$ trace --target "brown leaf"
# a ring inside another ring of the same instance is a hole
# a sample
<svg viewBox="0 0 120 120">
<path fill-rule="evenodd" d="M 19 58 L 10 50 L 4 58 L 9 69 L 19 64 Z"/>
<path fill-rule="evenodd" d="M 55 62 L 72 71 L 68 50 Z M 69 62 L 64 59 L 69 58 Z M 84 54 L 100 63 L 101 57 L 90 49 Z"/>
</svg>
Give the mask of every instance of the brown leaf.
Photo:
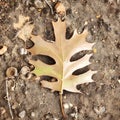
<svg viewBox="0 0 120 120">
<path fill-rule="evenodd" d="M 19 19 L 18 22 L 13 24 L 14 27 L 15 29 L 21 29 L 18 32 L 16 36 L 16 37 L 18 37 L 26 42 L 26 40 L 29 39 L 34 26 L 33 24 L 30 24 L 30 22 L 27 22 L 26 24 L 24 23 L 29 20 L 29 17 L 28 16 L 26 17 L 22 15 L 19 15 Z M 25 24 L 25 25 L 24 24 Z"/>
<path fill-rule="evenodd" d="M 70 59 L 73 55 L 80 51 L 87 50 L 91 50 L 94 43 L 90 43 L 86 42 L 86 38 L 88 34 L 88 33 L 87 29 L 84 30 L 82 34 L 78 34 L 76 30 L 74 32 L 73 37 L 68 40 L 67 41 L 65 37 L 66 29 L 66 25 L 65 20 L 63 23 L 59 18 L 57 22 L 52 22 L 54 29 L 55 38 L 55 42 L 48 42 L 43 39 L 40 35 L 36 36 L 32 35 L 31 38 L 31 39 L 34 43 L 34 47 L 28 50 L 33 54 L 31 55 L 37 55 L 39 54 L 49 56 L 54 59 L 56 63 L 53 65 L 49 65 L 39 60 L 29 60 L 29 62 L 35 66 L 35 70 L 33 72 L 38 76 L 42 76 L 44 75 L 53 77 L 57 79 L 58 80 L 54 82 L 50 82 L 45 80 L 41 81 L 42 86 L 53 90 L 56 91 L 60 91 L 62 95 L 64 89 L 65 90 L 72 92 L 79 92 L 81 91 L 77 90 L 76 85 L 82 84 L 84 83 L 93 82 L 92 77 L 91 79 L 92 75 L 96 72 L 90 70 L 86 72 L 83 74 L 77 75 L 73 75 L 73 72 L 90 64 L 89 59 L 91 55 L 92 54 L 88 54 L 81 58 L 81 59 L 71 62 Z"/>
</svg>

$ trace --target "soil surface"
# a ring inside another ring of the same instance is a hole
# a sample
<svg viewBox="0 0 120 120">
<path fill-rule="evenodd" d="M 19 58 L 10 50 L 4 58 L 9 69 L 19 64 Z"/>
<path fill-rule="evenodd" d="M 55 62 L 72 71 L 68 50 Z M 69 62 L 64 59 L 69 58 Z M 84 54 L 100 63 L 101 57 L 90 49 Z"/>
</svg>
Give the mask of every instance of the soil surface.
<svg viewBox="0 0 120 120">
<path fill-rule="evenodd" d="M 91 62 L 91 69 L 98 71 L 93 77 L 95 82 L 87 84 L 83 84 L 78 86 L 82 94 L 78 94 L 72 93 L 65 91 L 63 95 L 63 103 L 66 113 L 68 117 L 67 120 L 120 120 L 120 1 L 118 0 L 60 0 L 64 5 L 66 10 L 66 14 L 65 18 L 67 26 L 66 38 L 70 38 L 74 30 L 77 29 L 80 34 L 86 26 L 88 28 L 89 34 L 87 41 L 92 42 L 96 42 L 93 48 L 95 52 L 94 53 L 90 60 Z M 54 33 L 51 21 L 56 19 L 57 15 L 55 11 L 54 7 L 58 0 L 40 0 L 8 0 L 0 0 L 0 46 L 4 45 L 8 48 L 6 52 L 0 56 L 0 120 L 12 120 L 12 116 L 14 120 L 63 120 L 62 115 L 60 107 L 59 96 L 59 92 L 51 92 L 51 90 L 43 88 L 40 84 L 40 80 L 29 79 L 31 74 L 24 74 L 21 72 L 24 65 L 31 69 L 32 68 L 28 61 L 28 57 L 31 55 L 25 53 L 25 42 L 16 36 L 19 30 L 19 29 L 16 30 L 13 26 L 14 23 L 18 22 L 19 15 L 28 16 L 31 18 L 27 21 L 35 24 L 34 28 L 32 33 L 36 35 L 40 34 L 47 40 L 54 40 Z M 6 75 L 6 70 L 11 66 L 16 68 L 18 72 L 12 77 L 8 78 Z M 28 48 L 31 45 L 27 44 Z"/>
</svg>

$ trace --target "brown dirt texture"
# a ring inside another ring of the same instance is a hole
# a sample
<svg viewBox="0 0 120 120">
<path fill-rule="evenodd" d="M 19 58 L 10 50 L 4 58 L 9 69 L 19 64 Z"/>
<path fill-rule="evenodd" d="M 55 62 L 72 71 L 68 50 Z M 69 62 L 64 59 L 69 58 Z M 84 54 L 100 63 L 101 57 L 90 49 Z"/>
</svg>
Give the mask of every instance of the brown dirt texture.
<svg viewBox="0 0 120 120">
<path fill-rule="evenodd" d="M 94 53 L 90 59 L 91 63 L 91 69 L 97 70 L 97 74 L 93 75 L 94 82 L 92 83 L 79 85 L 78 88 L 82 93 L 82 94 L 71 93 L 64 90 L 63 99 L 63 103 L 67 116 L 67 120 L 120 120 L 120 0 L 60 0 L 64 5 L 66 10 L 66 14 L 65 18 L 67 25 L 66 38 L 70 38 L 75 28 L 80 34 L 86 26 L 89 32 L 87 39 L 87 41 L 91 42 L 95 42 L 94 48 Z M 29 22 L 34 24 L 34 28 L 32 32 L 35 35 L 41 34 L 46 40 L 54 40 L 54 33 L 51 21 L 57 19 L 57 14 L 54 7 L 59 0 L 0 0 L 0 49 L 1 51 L 3 46 L 7 46 L 7 50 L 4 54 L 0 55 L 0 120 L 12 120 L 12 116 L 14 120 L 61 120 L 63 119 L 60 107 L 59 94 L 58 92 L 51 92 L 51 90 L 43 88 L 40 84 L 40 79 L 34 80 L 29 78 L 31 74 L 24 74 L 22 71 L 23 66 L 27 66 L 27 69 L 32 69 L 33 66 L 29 64 L 28 57 L 29 59 L 30 55 L 25 53 L 25 42 L 21 39 L 17 37 L 17 34 L 20 29 L 15 29 L 13 25 L 19 21 L 19 15 L 29 16 L 29 20 L 26 20 L 25 25 Z M 15 76 L 11 77 L 10 78 L 6 77 L 6 70 L 10 67 L 15 67 L 17 70 Z M 27 40 L 27 47 L 31 46 L 30 40 Z"/>
</svg>

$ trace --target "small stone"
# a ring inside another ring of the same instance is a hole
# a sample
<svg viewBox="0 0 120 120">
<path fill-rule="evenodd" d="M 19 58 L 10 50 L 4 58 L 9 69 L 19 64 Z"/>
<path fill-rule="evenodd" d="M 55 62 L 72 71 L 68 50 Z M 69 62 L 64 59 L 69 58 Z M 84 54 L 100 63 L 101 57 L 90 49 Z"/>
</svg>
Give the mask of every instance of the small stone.
<svg viewBox="0 0 120 120">
<path fill-rule="evenodd" d="M 24 118 L 26 113 L 26 111 L 24 109 L 23 111 L 19 113 L 19 117 L 22 118 Z"/>
<path fill-rule="evenodd" d="M 65 96 L 67 95 L 63 96 L 64 99 L 68 98 Z"/>
<path fill-rule="evenodd" d="M 73 104 L 69 103 L 66 103 L 63 105 L 65 109 L 68 109 L 73 107 Z"/>
<path fill-rule="evenodd" d="M 69 105 L 70 104 L 66 103 L 63 105 L 65 109 L 69 109 Z"/>
<path fill-rule="evenodd" d="M 71 113 L 71 115 L 70 113 L 71 117 L 75 117 L 76 113 Z"/>
<path fill-rule="evenodd" d="M 21 48 L 20 51 L 21 56 L 22 55 L 26 55 L 27 54 L 27 50 L 25 48 Z"/>
<path fill-rule="evenodd" d="M 85 21 L 84 25 L 88 25 L 88 21 Z"/>
<path fill-rule="evenodd" d="M 70 105 L 68 106 L 73 107 L 73 104 L 71 103 L 68 104 Z"/>
<path fill-rule="evenodd" d="M 98 107 L 94 107 L 94 112 L 95 110 L 96 114 L 101 115 L 105 112 L 105 107 L 103 106 L 99 106 L 101 107 L 96 108 Z"/>
<path fill-rule="evenodd" d="M 31 116 L 34 117 L 35 117 L 35 112 L 31 112 Z"/>
</svg>

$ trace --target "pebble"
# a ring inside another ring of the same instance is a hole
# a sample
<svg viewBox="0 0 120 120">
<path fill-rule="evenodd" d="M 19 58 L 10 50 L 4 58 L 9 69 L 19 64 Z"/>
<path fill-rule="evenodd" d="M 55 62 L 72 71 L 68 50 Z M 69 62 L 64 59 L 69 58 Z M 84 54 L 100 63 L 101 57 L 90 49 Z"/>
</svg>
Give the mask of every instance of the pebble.
<svg viewBox="0 0 120 120">
<path fill-rule="evenodd" d="M 99 106 L 101 107 L 96 108 L 98 107 L 94 107 L 94 111 L 97 113 L 95 114 L 102 115 L 105 111 L 106 110 L 104 106 Z"/>
<path fill-rule="evenodd" d="M 31 112 L 31 116 L 34 117 L 35 117 L 35 112 Z"/>
<path fill-rule="evenodd" d="M 27 54 L 27 50 L 25 48 L 21 48 L 20 51 L 21 56 L 22 55 L 26 55 Z"/>
<path fill-rule="evenodd" d="M 120 80 L 117 81 L 120 83 Z"/>
<path fill-rule="evenodd" d="M 65 109 L 68 109 L 73 107 L 73 104 L 71 103 L 66 103 L 63 105 Z"/>
<path fill-rule="evenodd" d="M 69 109 L 69 105 L 70 104 L 66 103 L 63 105 L 65 109 Z"/>
<path fill-rule="evenodd" d="M 26 114 L 26 111 L 24 109 L 23 111 L 19 113 L 19 117 L 22 118 L 24 118 Z"/>
</svg>

